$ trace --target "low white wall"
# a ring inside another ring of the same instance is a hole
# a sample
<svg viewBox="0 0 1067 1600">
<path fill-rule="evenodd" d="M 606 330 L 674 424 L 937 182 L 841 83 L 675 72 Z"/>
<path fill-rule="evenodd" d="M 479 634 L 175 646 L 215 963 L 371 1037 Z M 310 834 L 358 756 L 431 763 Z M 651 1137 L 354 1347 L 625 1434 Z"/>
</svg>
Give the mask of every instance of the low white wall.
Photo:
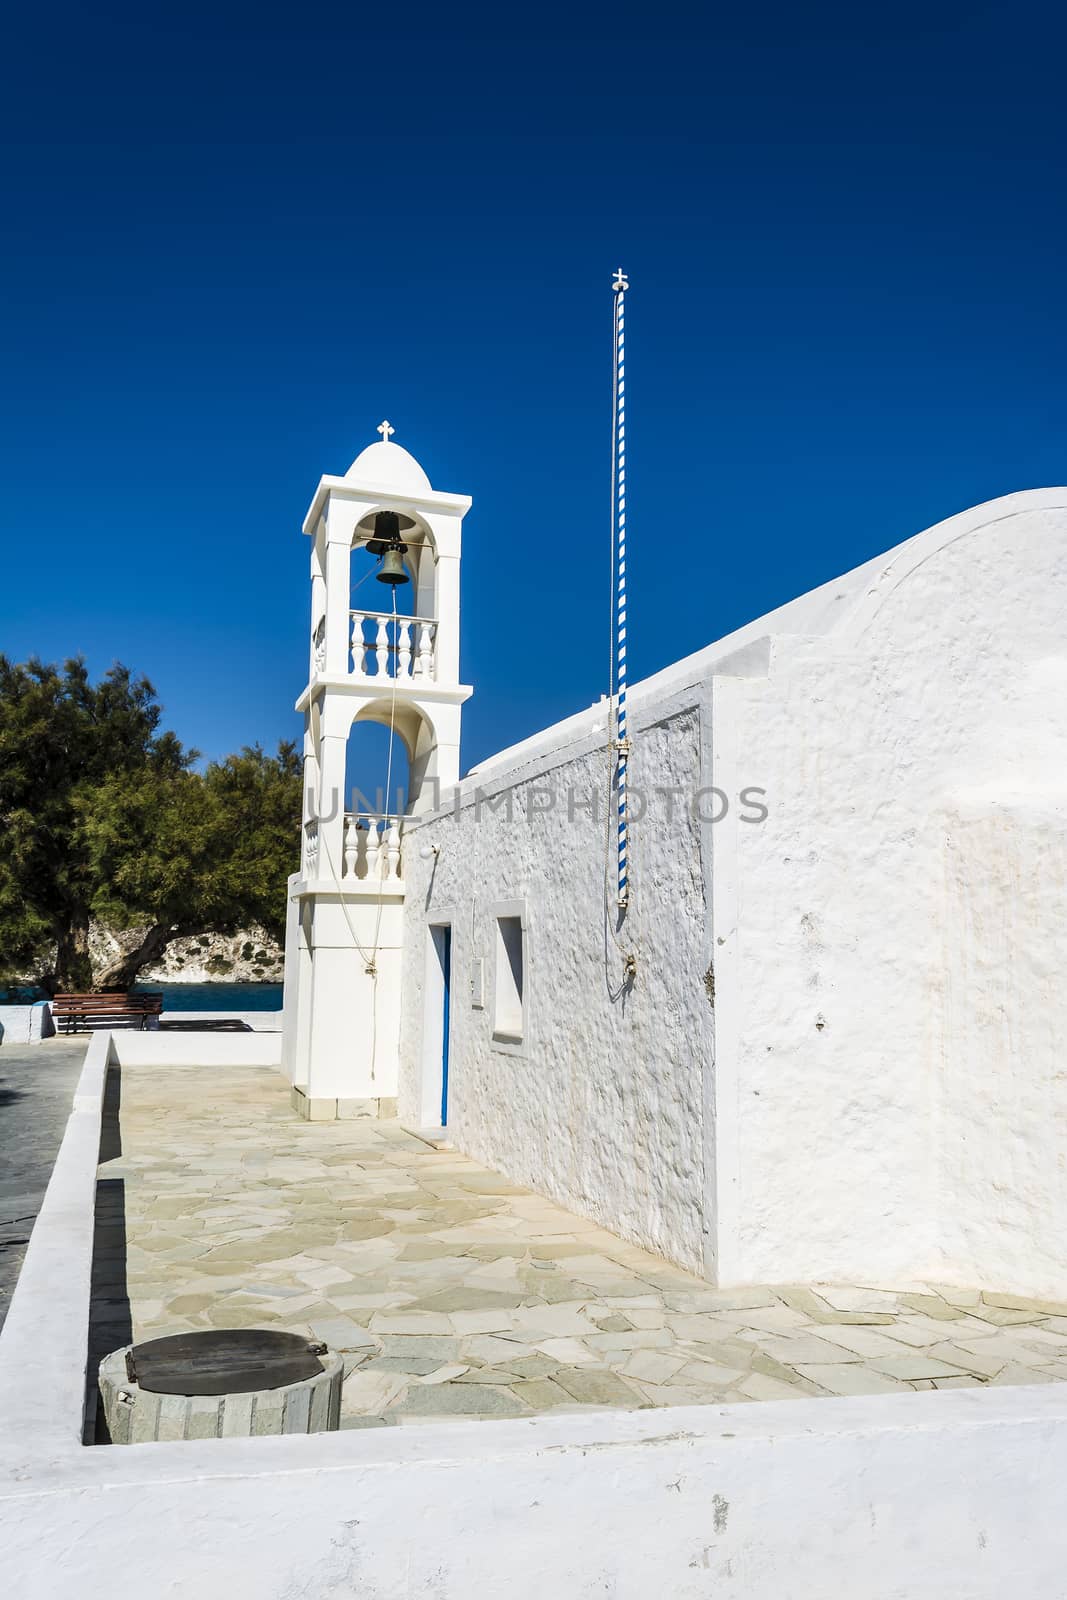
<svg viewBox="0 0 1067 1600">
<path fill-rule="evenodd" d="M 261 1065 L 279 1066 L 281 1059 L 281 1032 L 183 1031 L 174 1032 L 133 1031 L 111 1034 L 113 1056 L 120 1064 L 141 1065 L 161 1064 L 197 1066 Z"/>
<path fill-rule="evenodd" d="M 1008 1591 L 1040 1600 L 1062 1600 L 1061 1484 L 1067 1471 L 1067 1385 L 639 1412 L 604 1412 L 280 1438 L 89 1448 L 80 1445 L 94 1199 L 105 1065 L 153 1038 L 96 1034 L 89 1045 L 70 1120 L 0 1343 L 0 1518 L 6 1591 L 22 1600 L 112 1600 L 116 1593 L 202 1600 L 492 1600 L 581 1600 L 596 1593 L 617 1599 L 816 1600 L 847 1592 L 871 1600 L 998 1600 Z"/>
<path fill-rule="evenodd" d="M 85 1400 L 86 1350 L 96 1188 L 104 1085 L 111 1054 L 111 1034 L 99 1033 L 90 1040 L 60 1149 L 34 1227 L 0 1338 L 0 1437 L 27 1464 L 43 1451 L 63 1450 L 80 1438 Z"/>
<path fill-rule="evenodd" d="M 63 1448 L 80 1433 L 80 1418 L 85 1395 L 86 1345 L 97 1173 L 105 1079 L 109 1065 L 277 1066 L 280 1056 L 280 1035 L 193 1033 L 175 1035 L 97 1031 L 90 1036 L 65 1133 L 0 1337 L 0 1434 L 5 1432 L 31 1455 L 39 1449 Z"/>
<path fill-rule="evenodd" d="M 1031 1600 L 1063 1600 L 1060 1482 L 1067 1467 L 1067 1396 L 1058 1387 L 1003 1395 L 961 1393 L 680 1410 L 353 1432 L 303 1438 L 83 1449 L 80 1463 L 54 1460 L 40 1477 L 17 1485 L 3 1498 L 5 1581 L 19 1600 L 109 1600 L 117 1593 L 175 1596 L 177 1600 L 471 1600 L 475 1597 L 641 1600 L 818 1600 L 845 1593 L 871 1600 L 997 1600 L 1016 1591 Z"/>
<path fill-rule="evenodd" d="M 45 1002 L 31 1005 L 17 1006 L 0 1006 L 0 1044 L 38 1043 L 54 1034 L 55 1030 L 49 1006 Z"/>
</svg>

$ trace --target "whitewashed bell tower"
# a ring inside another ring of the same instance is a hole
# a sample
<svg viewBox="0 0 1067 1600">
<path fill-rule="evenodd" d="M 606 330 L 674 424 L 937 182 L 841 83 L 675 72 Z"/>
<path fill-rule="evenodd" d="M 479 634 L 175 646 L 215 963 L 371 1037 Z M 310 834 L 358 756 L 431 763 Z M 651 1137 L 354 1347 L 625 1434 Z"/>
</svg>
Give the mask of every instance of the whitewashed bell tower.
<svg viewBox="0 0 1067 1600">
<path fill-rule="evenodd" d="M 347 745 L 354 722 L 371 721 L 390 726 L 409 758 L 408 813 L 432 809 L 458 780 L 461 707 L 473 690 L 459 682 L 459 577 L 462 523 L 471 498 L 434 491 L 421 465 L 391 438 L 395 430 L 383 421 L 380 440 L 364 449 L 343 477 L 322 477 L 303 525 L 312 542 L 309 680 L 296 705 L 305 717 L 305 767 L 302 864 L 292 879 L 286 940 L 283 1063 L 292 1083 L 294 1106 L 311 1119 L 394 1114 L 397 1095 L 404 886 L 403 817 L 389 812 L 391 795 L 381 816 L 352 811 L 345 791 Z M 393 582 L 364 582 L 351 594 L 351 556 L 363 546 L 380 556 L 380 572 Z"/>
</svg>

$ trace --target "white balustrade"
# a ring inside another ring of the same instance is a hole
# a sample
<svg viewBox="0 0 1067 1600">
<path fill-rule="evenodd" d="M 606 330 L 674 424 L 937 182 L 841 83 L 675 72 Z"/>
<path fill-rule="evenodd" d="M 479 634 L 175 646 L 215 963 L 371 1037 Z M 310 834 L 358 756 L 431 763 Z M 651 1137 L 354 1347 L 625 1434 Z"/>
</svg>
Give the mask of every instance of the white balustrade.
<svg viewBox="0 0 1067 1600">
<path fill-rule="evenodd" d="M 401 885 L 403 880 L 402 843 L 402 818 L 388 816 L 380 818 L 371 816 L 350 814 L 345 816 L 344 879 L 362 881 L 369 890 L 379 884 L 387 884 L 394 887 Z"/>
<path fill-rule="evenodd" d="M 412 658 L 411 635 L 414 624 L 406 619 L 397 621 L 395 625 L 397 661 L 397 676 L 403 678 L 411 675 L 412 665 Z"/>
<path fill-rule="evenodd" d="M 421 621 L 416 623 L 417 639 L 417 652 L 414 664 L 413 677 L 431 681 L 436 675 L 434 649 L 436 638 L 436 623 Z"/>
<path fill-rule="evenodd" d="M 317 874 L 319 846 L 319 830 L 317 821 L 311 820 L 305 824 L 304 855 L 303 865 L 305 878 L 314 878 Z"/>
<path fill-rule="evenodd" d="M 397 616 L 387 613 L 353 610 L 351 614 L 351 646 L 353 675 L 358 678 L 385 678 L 434 680 L 436 673 L 435 653 L 437 622 L 429 618 Z"/>
<path fill-rule="evenodd" d="M 343 868 L 343 876 L 355 878 L 359 875 L 359 848 L 361 840 L 365 843 L 365 832 L 354 825 L 352 820 L 346 817 L 344 831 Z"/>
<path fill-rule="evenodd" d="M 390 628 L 390 617 L 380 615 L 377 620 L 373 659 L 378 677 L 384 675 L 395 676 L 395 667 L 391 660 L 389 632 Z"/>
</svg>

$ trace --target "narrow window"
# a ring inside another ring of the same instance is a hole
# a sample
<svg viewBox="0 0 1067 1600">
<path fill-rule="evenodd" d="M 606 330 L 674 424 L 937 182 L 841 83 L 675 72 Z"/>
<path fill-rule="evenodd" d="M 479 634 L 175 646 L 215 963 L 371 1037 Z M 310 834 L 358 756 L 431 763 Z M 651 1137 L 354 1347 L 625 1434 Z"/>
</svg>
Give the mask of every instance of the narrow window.
<svg viewBox="0 0 1067 1600">
<path fill-rule="evenodd" d="M 495 981 L 494 1037 L 508 1043 L 521 1043 L 524 1031 L 524 963 L 525 957 L 523 919 L 519 916 L 509 915 L 497 917 L 497 941 Z"/>
</svg>

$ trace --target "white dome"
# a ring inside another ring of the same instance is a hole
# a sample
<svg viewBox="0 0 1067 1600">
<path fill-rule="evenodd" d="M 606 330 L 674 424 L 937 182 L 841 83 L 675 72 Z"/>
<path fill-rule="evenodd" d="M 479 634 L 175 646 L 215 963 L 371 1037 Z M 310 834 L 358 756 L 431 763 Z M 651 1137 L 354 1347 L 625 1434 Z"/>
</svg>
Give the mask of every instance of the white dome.
<svg viewBox="0 0 1067 1600">
<path fill-rule="evenodd" d="M 415 458 L 403 447 L 391 442 L 379 441 L 367 446 L 357 457 L 345 474 L 346 480 L 370 485 L 394 491 L 431 491 L 431 484 L 424 470 Z"/>
</svg>

